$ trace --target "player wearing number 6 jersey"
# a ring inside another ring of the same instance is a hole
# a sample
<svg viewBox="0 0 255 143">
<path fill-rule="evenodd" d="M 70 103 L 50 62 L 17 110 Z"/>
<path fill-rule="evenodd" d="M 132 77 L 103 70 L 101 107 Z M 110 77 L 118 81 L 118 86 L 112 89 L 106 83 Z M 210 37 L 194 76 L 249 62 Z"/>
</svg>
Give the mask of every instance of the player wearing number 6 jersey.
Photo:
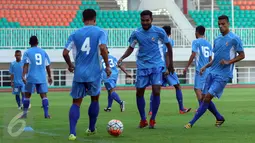
<svg viewBox="0 0 255 143">
<path fill-rule="evenodd" d="M 199 105 L 200 105 L 202 97 L 202 93 L 201 95 L 203 85 L 205 84 L 206 78 L 208 74 L 208 69 L 203 73 L 205 74 L 200 75 L 200 69 L 211 61 L 212 57 L 212 47 L 210 43 L 204 38 L 205 31 L 205 27 L 203 26 L 197 26 L 196 29 L 195 34 L 197 39 L 192 42 L 192 53 L 190 57 L 187 65 L 184 70 L 184 73 L 185 75 L 188 69 L 188 68 L 193 61 L 194 58 L 195 60 L 195 73 L 194 86 L 194 90 L 196 94 Z"/>
<path fill-rule="evenodd" d="M 128 76 L 126 77 L 131 77 L 131 74 L 130 76 L 122 65 L 117 66 L 117 60 L 114 56 L 110 55 L 108 55 L 108 59 L 110 67 L 111 67 L 112 73 L 110 77 L 108 79 L 106 72 L 103 72 L 102 77 L 102 79 L 104 83 L 105 87 L 108 92 L 108 104 L 106 108 L 104 108 L 104 111 L 109 112 L 111 111 L 112 103 L 114 99 L 120 106 L 121 112 L 124 112 L 125 108 L 125 101 L 121 100 L 119 96 L 115 91 L 116 84 L 118 77 L 118 67 Z M 102 63 L 104 70 L 106 67 L 103 59 L 102 60 L 101 59 Z"/>
<path fill-rule="evenodd" d="M 69 119 L 70 131 L 69 140 L 76 140 L 76 125 L 78 120 L 80 116 L 80 106 L 84 97 L 87 95 L 91 95 L 91 103 L 88 111 L 89 119 L 89 127 L 87 130 L 87 135 L 92 135 L 96 133 L 96 129 L 95 127 L 97 119 L 99 112 L 99 102 L 98 102 L 101 89 L 101 79 L 102 67 L 100 59 L 100 52 L 105 62 L 107 76 L 110 76 L 111 70 L 108 61 L 108 53 L 106 48 L 107 40 L 107 36 L 104 30 L 96 26 L 96 11 L 92 9 L 87 9 L 83 11 L 83 21 L 85 26 L 73 32 L 69 37 L 64 50 L 63 51 L 63 56 L 69 68 L 68 68 L 70 72 L 74 72 L 72 87 L 70 95 L 71 95 L 73 99 L 73 103 L 70 109 L 69 114 Z M 69 53 L 72 50 L 75 63 L 75 68 L 70 59 Z"/>
<path fill-rule="evenodd" d="M 42 49 L 38 47 L 37 48 L 38 42 L 38 40 L 36 36 L 32 36 L 29 43 L 31 46 L 31 48 L 27 50 L 24 54 L 23 59 L 24 64 L 22 77 L 25 84 L 25 96 L 23 105 L 24 113 L 21 118 L 26 118 L 27 114 L 28 106 L 29 108 L 31 94 L 34 92 L 35 88 L 36 88 L 37 93 L 40 94 L 44 111 L 44 117 L 46 118 L 50 118 L 50 116 L 48 113 L 48 106 L 49 104 L 46 93 L 48 92 L 48 86 L 46 80 L 46 73 L 45 68 L 46 68 L 48 75 L 48 83 L 50 84 L 52 83 L 50 67 L 50 60 L 46 52 Z M 27 75 L 26 79 L 25 75 Z"/>
</svg>

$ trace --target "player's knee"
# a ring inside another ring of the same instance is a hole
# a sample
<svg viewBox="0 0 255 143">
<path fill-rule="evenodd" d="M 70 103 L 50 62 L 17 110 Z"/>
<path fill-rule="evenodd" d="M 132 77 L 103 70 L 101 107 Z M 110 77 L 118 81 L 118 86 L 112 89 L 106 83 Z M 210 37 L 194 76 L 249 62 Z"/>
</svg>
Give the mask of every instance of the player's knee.
<svg viewBox="0 0 255 143">
<path fill-rule="evenodd" d="M 94 102 L 98 102 L 99 98 L 99 94 L 98 96 L 91 96 L 91 101 Z"/>
<path fill-rule="evenodd" d="M 75 105 L 80 106 L 82 102 L 82 98 L 78 98 L 80 99 L 73 99 L 73 104 L 77 104 Z"/>
<path fill-rule="evenodd" d="M 144 96 L 145 88 L 137 88 L 136 91 L 136 96 Z"/>
<path fill-rule="evenodd" d="M 203 96 L 203 101 L 208 103 L 212 100 L 213 96 L 209 94 L 205 95 L 207 96 Z"/>
<path fill-rule="evenodd" d="M 178 84 L 174 85 L 174 86 L 176 90 L 181 90 L 181 88 L 180 84 Z"/>
<path fill-rule="evenodd" d="M 41 99 L 46 98 L 47 98 L 47 97 L 46 93 L 42 93 L 40 94 L 41 98 Z"/>
<path fill-rule="evenodd" d="M 116 91 L 115 90 L 114 88 L 110 89 L 109 92 L 110 94 Z"/>
</svg>

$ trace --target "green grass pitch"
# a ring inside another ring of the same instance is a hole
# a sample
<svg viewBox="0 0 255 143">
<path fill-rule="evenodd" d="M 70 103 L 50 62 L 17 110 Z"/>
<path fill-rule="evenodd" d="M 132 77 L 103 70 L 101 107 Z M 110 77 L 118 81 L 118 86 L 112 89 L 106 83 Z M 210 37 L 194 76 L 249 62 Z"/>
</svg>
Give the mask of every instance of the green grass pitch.
<svg viewBox="0 0 255 143">
<path fill-rule="evenodd" d="M 192 89 L 187 89 L 183 90 L 185 107 L 192 107 L 192 111 L 188 114 L 180 115 L 178 111 L 178 107 L 174 90 L 162 90 L 161 103 L 157 118 L 157 129 L 152 130 L 147 128 L 142 129 L 138 129 L 137 126 L 140 120 L 136 105 L 135 91 L 117 91 L 122 99 L 126 101 L 126 112 L 120 112 L 119 106 L 115 101 L 113 104 L 112 112 L 105 113 L 103 110 L 107 103 L 107 93 L 103 91 L 100 98 L 100 112 L 97 124 L 98 134 L 91 136 L 85 136 L 85 131 L 88 126 L 88 116 L 87 114 L 90 98 L 86 97 L 83 102 L 81 109 L 81 115 L 77 127 L 77 140 L 73 142 L 109 143 L 169 143 L 255 143 L 254 129 L 255 121 L 255 89 L 250 88 L 244 89 L 230 88 L 225 90 L 224 94 L 220 100 L 214 99 L 216 105 L 221 114 L 225 116 L 226 122 L 222 127 L 218 128 L 214 127 L 215 121 L 214 117 L 208 110 L 205 114 L 191 129 L 184 129 L 183 127 L 193 116 L 198 104 Z M 0 93 L 0 143 L 59 143 L 72 142 L 67 140 L 69 132 L 68 114 L 71 103 L 71 98 L 68 92 L 50 92 L 48 95 L 50 106 L 49 112 L 53 119 L 43 119 L 43 110 L 41 107 L 41 100 L 37 94 L 33 95 L 31 101 L 32 107 L 28 115 L 28 119 L 24 120 L 24 125 L 32 127 L 35 131 L 31 132 L 24 132 L 16 137 L 12 137 L 8 132 L 15 132 L 21 127 L 22 123 L 17 124 L 13 129 L 8 131 L 8 126 L 10 122 L 21 110 L 17 109 L 14 96 L 9 93 Z M 124 125 L 124 133 L 119 137 L 111 137 L 106 131 L 106 125 L 110 119 L 118 119 L 122 121 Z M 149 106 L 149 98 L 150 90 L 146 91 L 146 105 L 147 113 Z"/>
</svg>

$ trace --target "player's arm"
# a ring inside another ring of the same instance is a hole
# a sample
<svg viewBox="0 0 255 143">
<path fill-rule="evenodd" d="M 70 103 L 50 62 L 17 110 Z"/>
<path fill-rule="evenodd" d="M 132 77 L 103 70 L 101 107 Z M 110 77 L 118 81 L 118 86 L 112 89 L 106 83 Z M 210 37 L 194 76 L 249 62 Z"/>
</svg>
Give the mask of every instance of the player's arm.
<svg viewBox="0 0 255 143">
<path fill-rule="evenodd" d="M 49 57 L 47 53 L 45 53 L 46 57 L 45 61 L 46 69 L 48 77 L 48 82 L 51 86 L 52 82 L 51 70 L 50 65 L 50 61 Z"/>
<path fill-rule="evenodd" d="M 185 75 L 189 67 L 193 61 L 194 57 L 195 59 L 196 54 L 197 53 L 192 51 L 192 55 L 191 53 L 188 63 L 183 72 Z"/>
<path fill-rule="evenodd" d="M 118 65 L 118 66 L 126 75 L 126 76 L 131 78 L 132 77 L 126 70 L 123 66 L 124 65 Z"/>
<path fill-rule="evenodd" d="M 111 73 L 111 70 L 108 59 L 108 52 L 106 44 L 107 44 L 107 36 L 106 32 L 102 30 L 100 34 L 99 41 L 99 46 L 102 58 L 103 58 L 105 65 L 106 66 L 105 71 L 107 75 L 107 77 L 110 77 Z"/>
<path fill-rule="evenodd" d="M 173 59 L 173 52 L 172 48 L 173 49 L 166 33 L 164 29 L 163 31 L 162 27 L 159 32 L 159 37 L 163 40 L 163 44 L 164 42 L 167 48 L 166 59 L 166 66 L 169 72 L 173 73 L 174 72 Z"/>
<path fill-rule="evenodd" d="M 68 70 L 71 72 L 75 71 L 74 70 L 74 66 L 71 61 L 69 54 L 69 53 L 75 45 L 74 46 L 73 37 L 74 33 L 72 33 L 69 37 L 64 49 L 62 54 L 65 61 L 68 66 Z"/>
<path fill-rule="evenodd" d="M 26 85 L 26 78 L 25 77 L 28 72 L 29 63 L 24 63 L 23 69 L 22 78 L 23 81 Z"/>
<path fill-rule="evenodd" d="M 12 64 L 11 62 L 9 69 L 10 76 L 11 84 L 12 88 L 14 86 L 13 82 L 14 78 L 14 76 L 12 68 Z"/>
</svg>

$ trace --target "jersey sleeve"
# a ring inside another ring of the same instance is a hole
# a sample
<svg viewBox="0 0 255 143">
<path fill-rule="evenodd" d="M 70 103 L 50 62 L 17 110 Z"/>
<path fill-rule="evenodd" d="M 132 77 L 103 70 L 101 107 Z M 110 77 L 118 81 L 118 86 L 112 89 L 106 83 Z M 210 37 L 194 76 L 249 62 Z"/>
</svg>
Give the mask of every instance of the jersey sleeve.
<svg viewBox="0 0 255 143">
<path fill-rule="evenodd" d="M 12 74 L 13 74 L 13 68 L 12 70 L 13 64 L 11 63 L 9 67 L 9 73 Z"/>
<path fill-rule="evenodd" d="M 30 63 L 30 58 L 29 60 L 28 54 L 29 53 L 25 52 L 22 58 L 22 62 L 25 64 L 29 63 L 28 64 Z"/>
<path fill-rule="evenodd" d="M 194 41 L 192 43 L 192 52 L 198 53 L 196 52 L 198 52 L 198 48 L 197 43 L 198 42 Z"/>
<path fill-rule="evenodd" d="M 73 32 L 73 34 L 72 32 L 70 36 L 69 36 L 67 41 L 65 45 L 65 50 L 66 48 L 69 52 L 70 51 L 75 47 L 74 40 L 74 36 L 75 32 Z"/>
<path fill-rule="evenodd" d="M 135 48 L 135 47 L 138 42 L 136 36 L 136 31 L 133 31 L 130 37 L 129 36 L 129 41 L 130 47 Z"/>
<path fill-rule="evenodd" d="M 163 28 L 159 28 L 158 33 L 159 33 L 159 37 L 162 41 L 164 43 L 170 43 L 171 44 L 165 31 Z"/>
<path fill-rule="evenodd" d="M 174 40 L 172 39 L 171 45 L 172 47 L 173 48 L 175 44 Z"/>
<path fill-rule="evenodd" d="M 235 43 L 234 47 L 235 45 L 235 50 L 238 51 L 244 51 L 243 46 L 243 44 L 240 38 L 236 36 L 235 41 L 234 45 Z"/>
<path fill-rule="evenodd" d="M 51 62 L 50 61 L 48 54 L 45 52 L 45 66 L 49 66 Z"/>
<path fill-rule="evenodd" d="M 100 32 L 99 41 L 99 45 L 103 44 L 107 45 L 107 40 L 108 40 L 106 31 L 101 30 L 103 31 Z"/>
</svg>

